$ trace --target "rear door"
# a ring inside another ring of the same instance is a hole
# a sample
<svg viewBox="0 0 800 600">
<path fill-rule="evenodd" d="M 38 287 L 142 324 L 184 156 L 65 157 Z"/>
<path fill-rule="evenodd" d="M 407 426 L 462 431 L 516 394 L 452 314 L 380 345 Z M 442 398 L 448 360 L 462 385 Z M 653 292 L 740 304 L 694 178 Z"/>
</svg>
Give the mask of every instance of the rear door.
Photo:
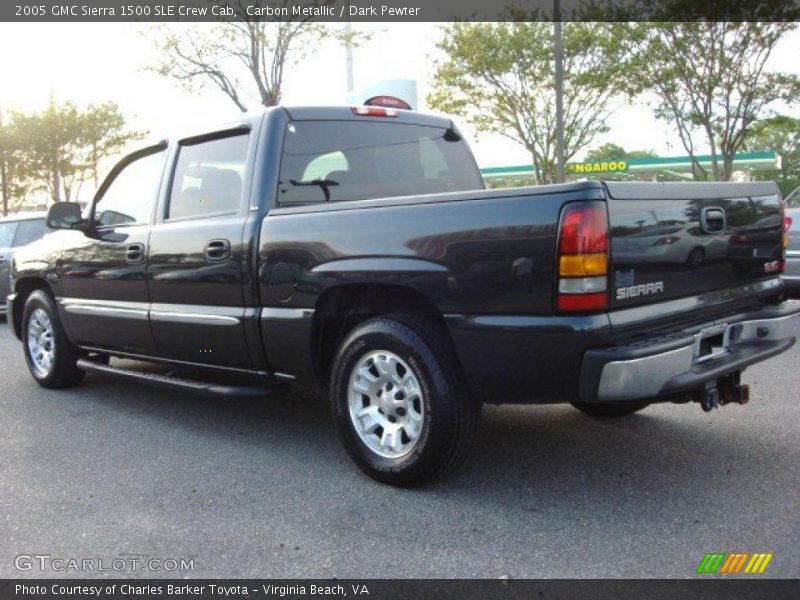
<svg viewBox="0 0 800 600">
<path fill-rule="evenodd" d="M 779 197 L 774 184 L 743 183 L 739 184 L 676 183 L 658 184 L 626 182 L 607 182 L 613 271 L 611 307 L 628 307 L 729 288 L 777 276 L 778 264 L 782 256 L 782 222 Z"/>
<path fill-rule="evenodd" d="M 150 320 L 159 355 L 167 359 L 211 365 L 246 369 L 252 366 L 246 341 L 245 316 L 254 317 L 255 309 L 244 309 L 243 283 L 247 273 L 243 240 L 244 225 L 249 209 L 246 199 L 249 186 L 247 162 L 254 159 L 250 130 L 237 129 L 181 141 L 178 146 L 168 197 L 151 235 L 148 262 L 149 292 L 151 301 Z"/>
</svg>

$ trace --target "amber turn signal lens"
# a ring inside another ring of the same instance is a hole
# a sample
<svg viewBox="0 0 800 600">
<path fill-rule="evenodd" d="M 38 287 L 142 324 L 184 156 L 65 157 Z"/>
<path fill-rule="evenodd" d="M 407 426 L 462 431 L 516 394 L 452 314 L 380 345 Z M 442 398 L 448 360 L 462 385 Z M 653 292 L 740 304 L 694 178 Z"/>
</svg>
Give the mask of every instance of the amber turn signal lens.
<svg viewBox="0 0 800 600">
<path fill-rule="evenodd" d="M 607 274 L 608 264 L 607 254 L 603 253 L 596 253 L 594 254 L 570 255 L 564 255 L 560 256 L 559 267 L 559 275 L 567 277 L 579 277 L 603 275 Z"/>
</svg>

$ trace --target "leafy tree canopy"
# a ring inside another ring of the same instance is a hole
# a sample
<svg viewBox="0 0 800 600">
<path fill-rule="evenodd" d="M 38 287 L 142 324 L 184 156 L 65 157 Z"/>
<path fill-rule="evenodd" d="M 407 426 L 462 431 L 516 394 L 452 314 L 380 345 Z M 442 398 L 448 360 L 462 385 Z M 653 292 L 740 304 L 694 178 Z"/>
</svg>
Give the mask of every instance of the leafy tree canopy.
<svg viewBox="0 0 800 600">
<path fill-rule="evenodd" d="M 695 174 L 699 179 L 730 180 L 732 173 L 733 157 L 743 146 L 755 122 L 767 116 L 778 101 L 796 102 L 800 94 L 800 78 L 793 74 L 769 71 L 767 64 L 774 49 L 784 34 L 796 28 L 793 22 L 669 22 L 632 24 L 624 38 L 633 57 L 628 83 L 631 93 L 651 92 L 656 117 L 672 124 L 693 163 Z M 695 156 L 708 153 L 716 157 L 710 169 L 701 166 Z"/>
<path fill-rule="evenodd" d="M 7 123 L 0 127 L 0 173 L 6 174 L 3 188 L 9 208 L 16 206 L 30 193 L 45 190 L 53 200 L 73 200 L 82 184 L 90 178 L 97 180 L 98 166 L 102 160 L 115 155 L 128 143 L 142 137 L 143 133 L 128 130 L 124 118 L 117 105 L 111 102 L 91 105 L 83 111 L 70 101 L 60 105 L 53 103 L 41 112 L 26 113 L 18 111 L 11 112 Z"/>
<path fill-rule="evenodd" d="M 494 23 L 455 23 L 442 28 L 443 37 L 438 46 L 444 56 L 435 66 L 434 87 L 427 101 L 434 108 L 463 118 L 481 131 L 498 133 L 525 147 L 531 155 L 538 183 L 555 182 L 556 156 L 554 69 L 551 24 L 543 22 L 517 21 Z M 622 24 L 608 23 L 571 22 L 563 25 L 564 63 L 564 154 L 567 161 L 608 129 L 606 122 L 614 107 L 614 101 L 623 90 L 627 67 L 620 36 L 624 31 Z"/>
</svg>

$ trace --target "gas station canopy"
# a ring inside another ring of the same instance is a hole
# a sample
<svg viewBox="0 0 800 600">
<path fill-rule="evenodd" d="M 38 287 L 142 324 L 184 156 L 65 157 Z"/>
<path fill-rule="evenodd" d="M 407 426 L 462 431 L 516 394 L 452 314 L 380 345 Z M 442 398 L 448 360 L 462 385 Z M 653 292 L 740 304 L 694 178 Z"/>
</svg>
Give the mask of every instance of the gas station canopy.
<svg viewBox="0 0 800 600">
<path fill-rule="evenodd" d="M 604 178 L 648 180 L 657 180 L 661 178 L 679 179 L 692 177 L 692 163 L 689 156 L 674 156 L 672 157 L 654 157 L 567 163 L 566 172 L 569 179 Z M 755 171 L 780 169 L 781 162 L 780 156 L 774 152 L 748 152 L 734 155 L 733 171 L 747 173 Z M 514 166 L 481 168 L 481 173 L 487 182 L 501 183 L 505 180 L 533 180 L 535 175 L 531 164 Z M 712 155 L 701 155 L 696 158 L 702 167 L 710 169 L 712 165 Z M 718 161 L 722 163 L 722 157 L 718 155 Z"/>
</svg>

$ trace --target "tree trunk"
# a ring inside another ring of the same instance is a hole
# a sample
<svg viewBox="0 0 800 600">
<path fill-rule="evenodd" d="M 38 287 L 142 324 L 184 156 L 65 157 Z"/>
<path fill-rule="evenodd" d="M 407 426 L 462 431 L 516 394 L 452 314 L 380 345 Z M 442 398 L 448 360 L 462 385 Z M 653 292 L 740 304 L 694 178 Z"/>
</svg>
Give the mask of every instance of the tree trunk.
<svg viewBox="0 0 800 600">
<path fill-rule="evenodd" d="M 5 155 L 5 151 L 0 154 L 0 178 L 2 181 L 2 203 L 3 217 L 8 215 L 9 188 L 8 181 L 8 172 Z"/>
<path fill-rule="evenodd" d="M 723 181 L 730 181 L 732 177 L 732 173 L 733 161 L 734 156 L 731 154 L 726 152 L 723 158 L 724 162 L 723 169 L 724 169 L 723 176 Z"/>
<path fill-rule="evenodd" d="M 1 192 L 2 192 L 2 211 L 3 216 L 7 216 L 8 214 L 9 190 L 8 177 L 8 171 L 5 148 L 0 153 L 0 182 L 2 186 Z M 3 116 L 1 108 L 0 111 L 0 129 L 3 125 Z"/>
<path fill-rule="evenodd" d="M 53 202 L 61 202 L 61 177 L 58 168 L 55 163 L 52 168 L 52 182 Z"/>
</svg>

